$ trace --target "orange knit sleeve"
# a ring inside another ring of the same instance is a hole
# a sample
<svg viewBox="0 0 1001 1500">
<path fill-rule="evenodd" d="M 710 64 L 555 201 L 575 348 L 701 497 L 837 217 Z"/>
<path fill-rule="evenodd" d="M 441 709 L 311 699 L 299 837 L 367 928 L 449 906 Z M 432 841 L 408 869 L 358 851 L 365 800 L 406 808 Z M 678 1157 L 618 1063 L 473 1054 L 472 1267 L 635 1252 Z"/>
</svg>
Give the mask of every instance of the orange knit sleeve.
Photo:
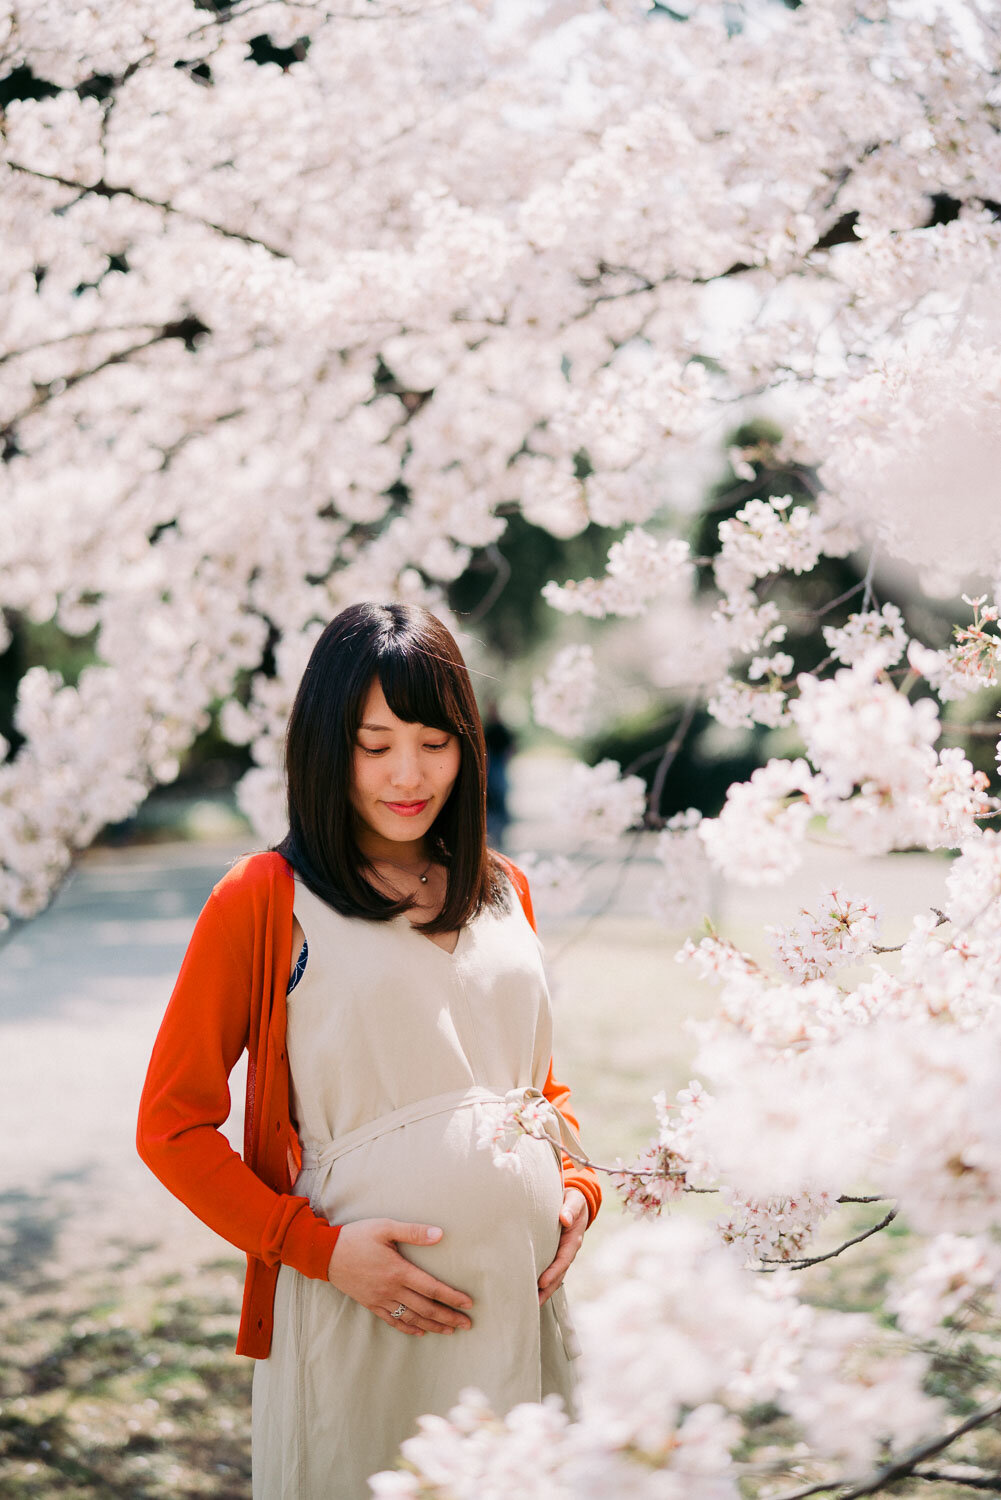
<svg viewBox="0 0 1001 1500">
<path fill-rule="evenodd" d="M 230 1113 L 229 1075 L 249 1041 L 252 996 L 255 982 L 255 933 L 253 912 L 238 892 L 228 892 L 223 902 L 217 887 L 199 917 L 153 1048 L 139 1107 L 137 1148 L 141 1158 L 167 1188 L 217 1234 L 269 1266 L 284 1263 L 315 1279 L 324 1279 L 339 1230 L 312 1212 L 308 1199 L 273 1190 L 246 1164 L 219 1129 Z"/>
</svg>

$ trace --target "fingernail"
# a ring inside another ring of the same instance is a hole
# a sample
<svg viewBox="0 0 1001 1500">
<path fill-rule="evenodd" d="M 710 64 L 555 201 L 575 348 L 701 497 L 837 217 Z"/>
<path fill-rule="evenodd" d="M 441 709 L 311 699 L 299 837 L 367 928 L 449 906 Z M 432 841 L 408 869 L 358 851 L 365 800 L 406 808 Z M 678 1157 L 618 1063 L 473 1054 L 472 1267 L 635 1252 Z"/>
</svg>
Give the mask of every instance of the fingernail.
<svg viewBox="0 0 1001 1500">
<path fill-rule="evenodd" d="M 430 1241 L 436 1241 L 441 1238 L 443 1232 L 440 1227 L 428 1227 L 427 1232 L 427 1239 Z"/>
</svg>

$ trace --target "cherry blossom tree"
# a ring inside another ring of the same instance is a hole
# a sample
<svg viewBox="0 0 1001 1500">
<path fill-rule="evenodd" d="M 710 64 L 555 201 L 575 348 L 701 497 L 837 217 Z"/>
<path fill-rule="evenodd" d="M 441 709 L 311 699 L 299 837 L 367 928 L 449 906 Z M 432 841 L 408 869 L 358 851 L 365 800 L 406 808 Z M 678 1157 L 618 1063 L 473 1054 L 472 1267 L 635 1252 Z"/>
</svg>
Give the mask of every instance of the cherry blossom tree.
<svg viewBox="0 0 1001 1500">
<path fill-rule="evenodd" d="M 813 829 L 862 853 L 917 848 L 954 850 L 938 910 L 916 913 L 908 938 L 890 958 L 868 893 L 831 889 L 774 932 L 771 967 L 712 932 L 678 954 L 721 988 L 718 1015 L 699 1034 L 693 1084 L 659 1110 L 649 1152 L 608 1169 L 641 1218 L 603 1251 L 606 1290 L 588 1310 L 580 1416 L 535 1406 L 496 1417 L 473 1391 L 404 1450 L 410 1468 L 373 1481 L 381 1496 L 606 1495 L 868 1494 L 902 1474 L 938 1474 L 931 1461 L 1000 1409 L 988 1399 L 960 1423 L 926 1389 L 930 1352 L 961 1326 L 983 1371 L 995 1360 L 1001 1134 L 995 1102 L 1001 968 L 1001 845 L 990 778 L 944 737 L 944 716 L 997 736 L 975 717 L 998 679 L 1001 542 L 993 517 L 1001 452 L 999 20 L 988 0 L 815 0 L 672 8 L 629 0 L 305 3 L 149 0 L 95 7 L 39 0 L 4 12 L 5 333 L 0 375 L 6 485 L 0 530 L 0 600 L 6 612 L 93 642 L 94 661 L 71 683 L 38 666 L 21 679 L 12 744 L 0 763 L 0 908 L 20 919 L 41 910 L 79 849 L 166 780 L 219 704 L 223 734 L 253 751 L 239 797 L 264 841 L 282 830 L 280 740 L 292 693 L 317 632 L 335 610 L 355 598 L 415 599 L 448 616 L 448 586 L 499 540 L 513 511 L 559 539 L 594 525 L 616 529 L 603 573 L 545 588 L 553 612 L 598 621 L 671 611 L 683 650 L 650 662 L 651 678 L 698 704 L 725 726 L 765 725 L 794 746 L 731 788 L 719 817 L 658 818 L 659 799 L 613 761 L 573 769 L 567 819 L 600 850 L 643 821 L 658 831 L 654 910 L 698 919 L 709 875 L 776 884 L 796 869 Z M 815 1262 L 814 1234 L 845 1202 L 872 1204 L 871 1234 L 897 1218 L 928 1243 L 922 1264 L 888 1293 L 894 1324 L 814 1308 L 796 1294 L 795 1272 Z M 813 501 L 760 491 L 754 447 L 727 455 L 751 493 L 703 557 L 682 533 L 738 419 L 773 419 Z M 572 738 L 600 708 L 608 685 L 589 644 L 561 647 L 532 693 L 536 720 Z M 828 659 L 804 671 L 791 650 L 784 586 L 848 555 L 864 559 L 859 589 L 822 605 Z M 880 565 L 903 566 L 956 622 L 953 642 L 928 639 L 876 596 Z M 543 1128 L 535 1116 L 500 1119 L 484 1146 L 516 1161 L 519 1132 Z M 673 1210 L 686 1192 L 718 1194 L 717 1227 L 698 1230 Z M 789 1423 L 762 1457 L 751 1438 L 763 1404 Z M 535 890 L 565 887 L 570 863 L 535 860 Z M 657 792 L 678 748 L 665 745 Z"/>
</svg>

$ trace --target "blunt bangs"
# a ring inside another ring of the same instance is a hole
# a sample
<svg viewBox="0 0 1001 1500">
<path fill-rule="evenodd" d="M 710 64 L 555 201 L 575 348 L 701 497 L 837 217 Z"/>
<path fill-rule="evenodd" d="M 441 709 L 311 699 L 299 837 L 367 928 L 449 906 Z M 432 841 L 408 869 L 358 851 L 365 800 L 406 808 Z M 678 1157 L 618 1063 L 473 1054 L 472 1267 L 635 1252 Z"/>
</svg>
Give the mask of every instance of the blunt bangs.
<svg viewBox="0 0 1001 1500">
<path fill-rule="evenodd" d="M 378 659 L 377 672 L 387 703 L 394 714 L 402 720 L 453 733 L 461 737 L 468 735 L 471 728 L 455 689 L 455 667 L 450 663 L 445 666 L 419 649 L 401 650 L 395 639 Z M 361 705 L 359 700 L 358 717 L 360 723 Z"/>
</svg>

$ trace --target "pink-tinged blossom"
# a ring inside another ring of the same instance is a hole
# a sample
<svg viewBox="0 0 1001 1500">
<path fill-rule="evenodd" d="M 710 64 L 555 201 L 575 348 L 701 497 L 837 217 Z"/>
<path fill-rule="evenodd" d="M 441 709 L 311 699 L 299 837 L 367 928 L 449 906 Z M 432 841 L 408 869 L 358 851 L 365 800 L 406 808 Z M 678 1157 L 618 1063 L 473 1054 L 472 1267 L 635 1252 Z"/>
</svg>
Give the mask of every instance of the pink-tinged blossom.
<svg viewBox="0 0 1001 1500">
<path fill-rule="evenodd" d="M 907 1223 L 920 1233 L 933 1234 L 947 1230 L 978 1235 L 997 1222 L 1001 1200 L 1001 1120 L 996 1105 L 999 1014 L 996 1006 L 977 1026 L 963 1029 L 937 1017 L 877 1018 L 869 1029 L 840 1039 L 831 1074 L 839 1079 L 847 1109 L 863 1110 L 879 1138 L 867 1170 L 883 1194 L 896 1200 Z"/>
<path fill-rule="evenodd" d="M 612 843 L 642 818 L 646 802 L 646 788 L 642 778 L 633 775 L 621 777 L 619 763 L 606 758 L 591 767 L 577 761 L 569 770 L 562 806 L 565 817 L 573 826 L 581 840 L 593 840 L 599 843 Z"/>
<path fill-rule="evenodd" d="M 826 643 L 833 656 L 846 666 L 852 666 L 873 653 L 885 668 L 899 661 L 908 645 L 908 639 L 900 609 L 891 603 L 885 603 L 879 611 L 871 610 L 850 615 L 845 625 L 839 628 L 824 626 L 822 632 Z"/>
<path fill-rule="evenodd" d="M 735 592 L 722 598 L 713 613 L 712 619 L 728 649 L 734 654 L 751 654 L 786 639 L 787 629 L 780 621 L 778 607 L 771 599 L 760 602 L 751 590 Z"/>
<path fill-rule="evenodd" d="M 853 1095 L 841 1087 L 841 1069 L 824 1048 L 805 1047 L 793 1041 L 770 1054 L 749 1033 L 704 1035 L 695 1060 L 701 1074 L 708 1079 L 713 1098 L 694 1124 L 690 1149 L 703 1160 L 714 1164 L 717 1180 L 733 1188 L 745 1200 L 754 1200 L 762 1213 L 783 1213 L 782 1204 L 790 1199 L 836 1197 L 867 1168 L 876 1134 L 868 1119 L 858 1117 Z"/>
<path fill-rule="evenodd" d="M 772 940 L 773 950 L 785 970 L 795 978 L 808 980 L 821 978 L 834 967 L 858 962 L 870 953 L 877 934 L 878 915 L 873 906 L 861 898 L 832 890 L 823 894 L 814 904 L 816 911 L 803 907 L 791 925 L 783 927 L 772 926 L 765 928 Z"/>
<path fill-rule="evenodd" d="M 770 1394 L 764 1377 L 753 1394 L 745 1377 L 759 1348 L 780 1320 L 782 1310 L 749 1290 L 739 1265 L 713 1239 L 708 1229 L 676 1218 L 633 1224 L 594 1252 L 603 1291 L 577 1312 L 583 1351 L 582 1419 L 601 1440 L 617 1447 L 632 1445 L 654 1462 L 669 1460 L 683 1411 L 713 1400 L 729 1408 Z M 735 1400 L 728 1387 L 733 1378 L 741 1395 Z"/>
<path fill-rule="evenodd" d="M 610 1176 L 626 1209 L 637 1217 L 656 1217 L 667 1202 L 677 1198 L 688 1187 L 710 1185 L 715 1179 L 715 1171 L 695 1147 L 695 1130 L 698 1119 L 709 1103 L 710 1097 L 698 1080 L 692 1080 L 686 1089 L 679 1091 L 674 1105 L 669 1105 L 663 1091 L 654 1097 L 654 1102 L 659 1124 L 658 1134 L 645 1151 L 629 1164 L 615 1163 L 619 1169 Z"/>
<path fill-rule="evenodd" d="M 495 1164 L 506 1171 L 521 1172 L 521 1162 L 517 1152 L 524 1135 L 536 1140 L 554 1138 L 556 1130 L 554 1107 L 541 1095 L 525 1096 L 517 1089 L 504 1103 L 486 1104 L 483 1109 L 476 1142 L 480 1148 L 491 1150 Z"/>
<path fill-rule="evenodd" d="M 822 681 L 803 673 L 798 679 L 800 695 L 791 708 L 792 716 L 804 740 L 809 760 L 825 777 L 834 796 L 846 799 L 859 787 L 902 797 L 925 789 L 934 759 L 933 745 L 941 730 L 936 705 L 927 697 L 912 703 L 890 683 L 876 678 L 879 663 L 868 653 L 854 667 L 838 670 L 832 678 Z"/>
<path fill-rule="evenodd" d="M 774 677 L 781 679 L 790 675 L 793 671 L 794 663 L 792 656 L 784 652 L 774 653 L 771 657 L 759 656 L 755 657 L 747 668 L 747 674 L 750 679 L 755 680 L 765 677 Z"/>
<path fill-rule="evenodd" d="M 823 530 L 820 518 L 806 506 L 791 507 L 790 496 L 750 501 L 737 512 L 734 518 L 719 522 L 720 551 L 714 562 L 714 573 L 719 590 L 726 595 L 745 592 L 756 580 L 785 569 L 799 574 L 815 567 L 821 553 Z"/>
<path fill-rule="evenodd" d="M 1001 830 L 989 829 L 983 831 L 978 838 L 964 844 L 957 859 L 951 864 L 946 878 L 947 896 L 945 911 L 952 923 L 959 928 L 975 928 L 1001 934 Z"/>
<path fill-rule="evenodd" d="M 933 747 L 940 730 L 937 709 L 929 698 L 911 702 L 890 683 L 876 677 L 881 665 L 878 656 L 868 655 L 824 682 L 802 673 L 798 679 L 800 694 L 789 710 L 804 739 L 808 757 L 827 786 L 828 828 L 864 854 L 920 845 L 931 848 L 957 846 L 978 830 L 978 820 L 992 811 L 996 802 L 987 795 L 988 778 L 973 768 L 960 749 L 948 748 L 936 753 Z"/>
<path fill-rule="evenodd" d="M 593 649 L 589 644 L 564 646 L 555 654 L 545 675 L 533 680 L 532 709 L 535 722 L 564 736 L 573 737 L 581 734 L 587 726 L 592 713 L 598 682 Z"/>
<path fill-rule="evenodd" d="M 729 728 L 750 728 L 757 722 L 772 729 L 789 720 L 786 704 L 786 694 L 775 684 L 762 688 L 755 688 L 737 679 L 727 676 L 715 684 L 710 690 L 706 705 L 708 711 L 719 723 Z"/>
<path fill-rule="evenodd" d="M 985 686 L 991 686 L 997 680 L 992 666 L 984 676 L 979 665 L 971 672 L 964 662 L 955 655 L 953 650 L 934 650 L 913 639 L 907 648 L 907 658 L 909 666 L 927 681 L 943 702 L 959 700 Z"/>
<path fill-rule="evenodd" d="M 837 1205 L 831 1193 L 803 1191 L 794 1195 L 758 1200 L 745 1196 L 729 1185 L 723 1185 L 721 1196 L 727 1207 L 716 1221 L 716 1229 L 725 1245 L 736 1247 L 749 1264 L 761 1261 L 795 1261 L 806 1253 L 818 1227 Z"/>
<path fill-rule="evenodd" d="M 815 811 L 810 801 L 822 784 L 804 759 L 790 761 L 772 760 L 754 772 L 747 783 L 734 783 L 728 790 L 725 804 L 718 818 L 703 820 L 698 830 L 713 866 L 729 878 L 744 882 L 780 883 L 800 865 L 807 827 Z"/>
<path fill-rule="evenodd" d="M 980 1303 L 1001 1292 L 1001 1249 L 986 1236 L 966 1236 L 944 1231 L 928 1242 L 919 1265 L 907 1275 L 896 1279 L 887 1297 L 887 1306 L 895 1313 L 901 1329 L 919 1339 L 935 1335 L 946 1321 L 958 1319 L 976 1303 Z"/>
<path fill-rule="evenodd" d="M 734 943 L 713 933 L 696 943 L 691 938 L 687 939 L 675 956 L 675 962 L 692 964 L 701 979 L 719 983 L 759 975 L 761 971 L 756 961 L 736 947 Z"/>
<path fill-rule="evenodd" d="M 589 578 L 560 585 L 549 581 L 541 592 L 551 607 L 565 614 L 580 613 L 596 618 L 608 615 L 629 616 L 642 614 L 652 600 L 680 582 L 686 582 L 691 572 L 690 550 L 687 542 L 675 537 L 662 541 L 638 526 L 628 531 L 623 539 L 611 544 L 605 576 L 600 579 Z"/>
<path fill-rule="evenodd" d="M 976 317 L 957 319 L 954 338 L 920 344 L 906 335 L 879 348 L 868 371 L 842 383 L 838 391 L 815 392 L 803 402 L 793 422 L 792 445 L 824 442 L 819 478 L 829 497 L 824 508 L 843 516 L 890 553 L 921 568 L 926 588 L 957 593 L 964 578 L 998 575 L 1001 551 L 992 529 L 1001 441 L 997 418 L 1001 373 L 986 329 Z M 997 224 L 983 237 L 971 223 L 950 226 L 952 234 L 911 235 L 907 259 L 921 258 L 919 282 L 908 294 L 912 306 L 939 302 L 949 262 L 964 262 L 961 285 L 954 283 L 954 308 L 982 305 L 985 312 L 994 293 L 996 266 L 987 271 L 988 242 L 998 243 Z M 963 244 L 982 263 L 987 284 L 980 288 Z M 942 505 L 948 495 L 950 524 L 942 526 Z"/>
<path fill-rule="evenodd" d="M 922 1387 L 929 1367 L 923 1355 L 897 1349 L 875 1337 L 872 1324 L 864 1315 L 844 1313 L 815 1319 L 803 1350 L 796 1384 L 783 1403 L 803 1429 L 811 1451 L 837 1460 L 853 1473 L 864 1472 L 877 1461 L 886 1443 L 894 1450 L 905 1449 L 941 1426 L 946 1417 L 944 1402 L 924 1394 Z"/>
<path fill-rule="evenodd" d="M 656 839 L 654 853 L 662 868 L 649 888 L 649 905 L 654 916 L 666 927 L 674 931 L 694 925 L 706 916 L 712 904 L 711 873 L 704 846 L 698 834 L 702 816 L 696 808 L 671 816 Z"/>
</svg>

